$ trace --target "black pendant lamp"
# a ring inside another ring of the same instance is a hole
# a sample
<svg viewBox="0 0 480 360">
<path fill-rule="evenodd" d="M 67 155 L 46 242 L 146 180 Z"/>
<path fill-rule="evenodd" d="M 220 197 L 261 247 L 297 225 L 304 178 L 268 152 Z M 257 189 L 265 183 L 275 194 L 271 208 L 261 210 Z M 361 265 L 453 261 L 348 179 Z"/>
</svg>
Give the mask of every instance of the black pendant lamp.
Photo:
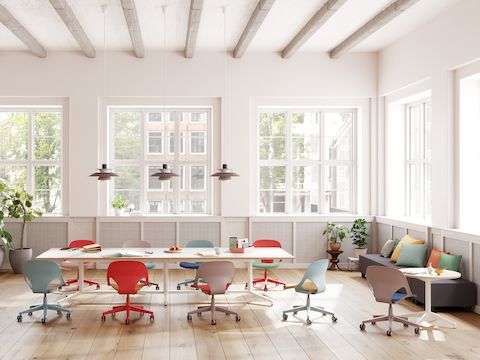
<svg viewBox="0 0 480 360">
<path fill-rule="evenodd" d="M 179 175 L 175 173 L 174 174 L 170 168 L 169 170 L 167 164 L 163 164 L 161 169 L 159 169 L 159 171 L 151 175 L 153 177 L 157 177 L 162 181 L 169 180 L 173 177 L 178 177 Z"/>
<path fill-rule="evenodd" d="M 233 170 L 228 168 L 227 164 L 222 164 L 222 168 L 221 169 L 217 169 L 217 172 L 211 175 L 213 177 L 218 177 L 220 181 L 221 180 L 229 180 L 232 178 L 230 177 L 239 176 L 237 173 L 233 172 Z"/>
<path fill-rule="evenodd" d="M 102 167 L 96 170 L 98 170 L 98 171 L 91 174 L 90 177 L 98 177 L 98 180 L 101 181 L 110 180 L 111 177 L 114 177 L 119 176 L 119 175 L 113 172 L 112 169 L 108 169 L 107 166 L 107 164 L 102 164 Z"/>
</svg>

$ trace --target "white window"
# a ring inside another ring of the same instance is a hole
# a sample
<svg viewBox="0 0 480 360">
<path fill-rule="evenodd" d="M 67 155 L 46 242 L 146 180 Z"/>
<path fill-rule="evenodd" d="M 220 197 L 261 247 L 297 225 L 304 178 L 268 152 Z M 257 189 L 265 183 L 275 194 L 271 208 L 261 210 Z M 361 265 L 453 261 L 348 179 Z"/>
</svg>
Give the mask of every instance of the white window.
<svg viewBox="0 0 480 360">
<path fill-rule="evenodd" d="M 337 212 L 350 213 L 354 212 L 354 170 L 355 162 L 353 141 L 355 110 L 351 109 L 331 110 L 259 110 L 259 133 L 258 155 L 259 193 L 258 212 L 263 213 L 330 213 Z"/>
<path fill-rule="evenodd" d="M 211 214 L 211 183 L 209 175 L 211 167 L 211 108 L 193 109 L 155 108 L 138 109 L 117 107 L 111 107 L 109 111 L 110 164 L 119 177 L 113 179 L 113 184 L 110 188 L 110 198 L 116 194 L 120 195 L 139 210 L 145 213 L 160 214 L 191 213 Z M 169 168 L 179 176 L 167 181 L 161 181 L 151 175 L 159 170 L 164 163 L 168 164 Z M 203 114 L 205 121 L 192 122 L 194 114 Z M 185 139 L 189 140 L 185 149 Z"/>
<path fill-rule="evenodd" d="M 429 219 L 431 215 L 431 104 L 430 99 L 426 99 L 406 105 L 406 167 L 405 171 L 406 177 L 406 208 L 407 216 L 416 218 Z"/>
<path fill-rule="evenodd" d="M 56 214 L 62 214 L 62 132 L 63 114 L 61 106 L 50 108 L 30 108 L 20 109 L 6 108 L 0 109 L 0 177 L 6 180 L 8 186 L 23 188 L 34 195 L 34 206 L 41 208 L 45 213 Z"/>
</svg>

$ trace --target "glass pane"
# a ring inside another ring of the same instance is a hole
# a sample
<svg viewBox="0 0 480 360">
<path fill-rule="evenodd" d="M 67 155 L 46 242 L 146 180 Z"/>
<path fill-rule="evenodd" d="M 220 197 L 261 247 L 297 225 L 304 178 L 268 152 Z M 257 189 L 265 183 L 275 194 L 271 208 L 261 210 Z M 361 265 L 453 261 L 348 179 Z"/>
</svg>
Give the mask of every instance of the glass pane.
<svg viewBox="0 0 480 360">
<path fill-rule="evenodd" d="M 35 166 L 34 174 L 35 192 L 34 201 L 36 206 L 42 209 L 46 213 L 61 214 L 61 170 L 60 166 Z"/>
<path fill-rule="evenodd" d="M 205 184 L 206 186 L 206 181 L 205 177 L 206 173 L 205 166 L 193 166 L 192 164 L 191 169 L 191 178 L 190 187 L 192 191 L 203 191 L 206 189 Z"/>
<path fill-rule="evenodd" d="M 432 177 L 431 170 L 431 165 L 429 164 L 425 164 L 425 214 L 425 218 L 431 218 L 432 199 L 431 194 Z"/>
<path fill-rule="evenodd" d="M 114 141 L 115 151 L 114 149 L 115 159 L 139 159 L 142 153 L 141 146 L 141 112 L 114 112 Z"/>
<path fill-rule="evenodd" d="M 292 115 L 292 158 L 296 160 L 300 159 L 319 160 L 319 140 L 320 122 L 321 114 L 314 112 L 302 113 L 304 112 L 294 112 Z"/>
<path fill-rule="evenodd" d="M 157 177 L 150 176 L 153 174 L 157 172 L 158 172 L 161 167 L 162 166 L 149 166 L 148 169 L 148 189 L 152 189 L 161 190 L 162 188 L 162 181 Z"/>
<path fill-rule="evenodd" d="M 408 174 L 409 182 L 409 203 L 408 216 L 415 217 L 422 217 L 422 199 L 421 192 L 422 194 L 421 173 L 421 167 L 417 164 L 410 164 L 408 168 L 409 176 Z"/>
<path fill-rule="evenodd" d="M 184 132 L 180 132 L 180 153 L 183 154 L 185 153 L 185 137 Z"/>
<path fill-rule="evenodd" d="M 286 119 L 287 113 L 284 112 L 280 113 L 260 113 L 260 123 L 259 127 L 260 139 L 260 159 L 264 160 L 273 159 L 285 159 L 285 151 Z"/>
<path fill-rule="evenodd" d="M 318 173 L 318 166 L 294 166 L 292 170 L 293 170 L 292 178 L 293 182 L 292 187 L 292 212 L 297 213 L 315 213 L 319 212 L 318 185 L 319 174 Z"/>
<path fill-rule="evenodd" d="M 260 198 L 259 211 L 262 213 L 278 213 L 285 212 L 285 166 L 260 166 Z"/>
<path fill-rule="evenodd" d="M 0 159 L 5 160 L 26 160 L 28 156 L 28 142 L 29 120 L 29 114 L 25 112 L 0 112 Z"/>
<path fill-rule="evenodd" d="M 35 158 L 41 160 L 59 160 L 61 157 L 61 130 L 62 112 L 36 112 L 34 115 L 34 126 L 35 148 Z"/>
<path fill-rule="evenodd" d="M 409 159 L 417 159 L 421 158 L 422 154 L 421 149 L 421 138 L 422 124 L 421 120 L 420 105 L 409 106 L 408 110 L 409 140 Z"/>
<path fill-rule="evenodd" d="M 206 123 L 207 119 L 207 112 L 193 112 L 191 113 L 190 114 L 190 122 L 193 123 Z"/>
<path fill-rule="evenodd" d="M 206 211 L 206 202 L 202 200 L 200 201 L 195 200 L 191 201 L 191 213 L 205 213 Z"/>
<path fill-rule="evenodd" d="M 151 154 L 162 154 L 163 152 L 163 136 L 162 132 L 149 132 L 148 135 L 148 152 Z"/>
<path fill-rule="evenodd" d="M 285 137 L 260 137 L 260 160 L 280 160 L 285 159 Z"/>
<path fill-rule="evenodd" d="M 206 133 L 204 132 L 192 132 L 191 135 L 191 141 L 190 150 L 192 154 L 204 154 L 206 149 Z"/>
<path fill-rule="evenodd" d="M 114 195 L 118 194 L 126 200 L 128 204 L 133 204 L 135 208 L 141 210 L 140 203 L 141 174 L 141 170 L 139 166 L 129 165 L 123 166 L 116 166 L 113 171 L 120 176 L 113 178 L 113 183 Z"/>
<path fill-rule="evenodd" d="M 169 132 L 169 154 L 174 154 L 175 150 L 175 133 L 173 132 Z"/>
<path fill-rule="evenodd" d="M 149 112 L 148 115 L 148 121 L 151 122 L 163 122 L 162 112 Z"/>
<path fill-rule="evenodd" d="M 179 168 L 179 186 L 180 190 L 184 190 L 185 188 L 185 166 L 181 165 Z"/>
<path fill-rule="evenodd" d="M 325 134 L 324 157 L 327 160 L 352 160 L 353 156 L 352 152 L 353 146 L 352 142 L 353 136 L 353 112 L 325 112 Z"/>
<path fill-rule="evenodd" d="M 4 165 L 0 167 L 0 178 L 6 181 L 7 185 L 11 187 L 25 189 L 26 187 L 26 166 L 16 165 Z"/>
<path fill-rule="evenodd" d="M 432 124 L 431 113 L 431 103 L 427 101 L 424 105 L 424 109 L 425 125 L 424 123 L 425 129 L 425 158 L 428 160 L 432 159 L 431 158 L 431 150 L 432 146 L 431 129 Z"/>
<path fill-rule="evenodd" d="M 351 166 L 346 166 L 343 165 L 339 166 L 324 166 L 324 182 L 325 186 L 324 197 L 324 207 L 323 212 L 326 213 L 341 212 L 352 213 L 352 207 L 351 201 L 352 195 L 352 170 Z"/>
</svg>

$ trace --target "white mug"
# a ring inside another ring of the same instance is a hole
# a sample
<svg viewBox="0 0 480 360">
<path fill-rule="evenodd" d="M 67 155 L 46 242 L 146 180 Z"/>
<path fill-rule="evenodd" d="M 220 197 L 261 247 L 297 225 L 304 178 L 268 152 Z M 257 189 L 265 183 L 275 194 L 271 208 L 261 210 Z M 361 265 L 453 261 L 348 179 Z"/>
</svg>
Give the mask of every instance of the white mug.
<svg viewBox="0 0 480 360">
<path fill-rule="evenodd" d="M 220 255 L 222 251 L 221 247 L 216 247 L 214 248 L 216 255 Z"/>
</svg>

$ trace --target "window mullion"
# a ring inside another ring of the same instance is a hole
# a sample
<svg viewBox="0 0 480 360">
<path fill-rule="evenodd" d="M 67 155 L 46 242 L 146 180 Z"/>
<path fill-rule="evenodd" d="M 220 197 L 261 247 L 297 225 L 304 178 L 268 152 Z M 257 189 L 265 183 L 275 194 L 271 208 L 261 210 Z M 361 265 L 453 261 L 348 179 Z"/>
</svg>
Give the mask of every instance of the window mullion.
<svg viewBox="0 0 480 360">
<path fill-rule="evenodd" d="M 27 191 L 35 196 L 35 185 L 34 187 L 35 182 L 34 177 L 35 177 L 34 156 L 34 130 L 35 132 L 34 125 L 35 127 L 34 120 L 34 111 L 29 111 L 29 122 L 28 153 L 28 163 L 27 170 L 28 178 L 26 186 L 27 186 Z"/>
<path fill-rule="evenodd" d="M 288 110 L 286 120 L 285 158 L 286 160 L 285 167 L 285 212 L 288 214 L 292 213 L 292 174 L 293 168 L 291 163 L 292 161 L 292 135 L 291 122 L 292 112 Z"/>
</svg>

